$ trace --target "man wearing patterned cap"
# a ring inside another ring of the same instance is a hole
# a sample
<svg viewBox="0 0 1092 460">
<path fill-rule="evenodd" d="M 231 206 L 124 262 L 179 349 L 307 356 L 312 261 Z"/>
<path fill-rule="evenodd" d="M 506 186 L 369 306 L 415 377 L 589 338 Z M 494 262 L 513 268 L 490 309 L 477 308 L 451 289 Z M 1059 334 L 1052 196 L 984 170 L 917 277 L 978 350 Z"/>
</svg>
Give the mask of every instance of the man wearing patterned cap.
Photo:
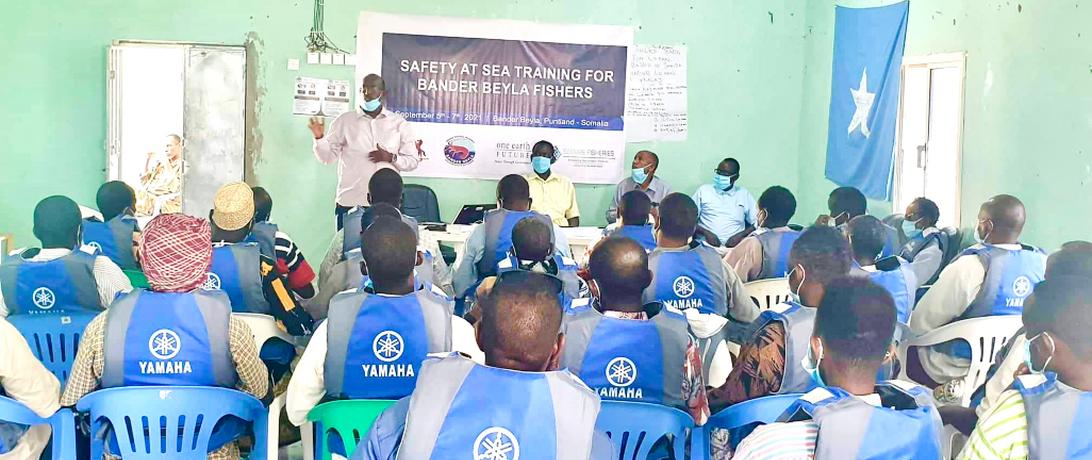
<svg viewBox="0 0 1092 460">
<path fill-rule="evenodd" d="M 206 220 L 179 214 L 165 214 L 156 217 L 146 226 L 140 248 L 141 261 L 151 289 L 138 289 L 119 297 L 108 311 L 98 315 L 86 328 L 61 401 L 61 406 L 74 406 L 81 397 L 98 388 L 157 385 L 212 386 L 236 388 L 263 399 L 269 391 L 268 371 L 260 359 L 249 328 L 242 320 L 232 318 L 227 296 L 223 292 L 200 289 L 207 277 L 211 256 L 210 226 Z M 245 426 L 223 424 L 212 434 L 209 459 L 239 459 L 239 449 L 233 441 L 245 432 Z"/>
</svg>

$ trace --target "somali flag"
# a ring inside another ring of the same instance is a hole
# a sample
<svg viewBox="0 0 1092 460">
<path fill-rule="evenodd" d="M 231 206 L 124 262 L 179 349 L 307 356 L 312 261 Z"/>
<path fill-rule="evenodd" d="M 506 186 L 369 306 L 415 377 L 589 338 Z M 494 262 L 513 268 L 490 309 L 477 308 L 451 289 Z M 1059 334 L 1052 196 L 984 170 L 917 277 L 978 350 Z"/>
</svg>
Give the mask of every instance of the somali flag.
<svg viewBox="0 0 1092 460">
<path fill-rule="evenodd" d="M 900 69 L 904 48 L 908 14 L 908 1 L 903 1 L 889 6 L 870 8 L 836 7 L 831 97 L 829 115 L 826 177 L 839 185 L 856 187 L 871 199 L 889 200 L 891 192 L 894 160 L 894 149 L 899 93 Z"/>
</svg>

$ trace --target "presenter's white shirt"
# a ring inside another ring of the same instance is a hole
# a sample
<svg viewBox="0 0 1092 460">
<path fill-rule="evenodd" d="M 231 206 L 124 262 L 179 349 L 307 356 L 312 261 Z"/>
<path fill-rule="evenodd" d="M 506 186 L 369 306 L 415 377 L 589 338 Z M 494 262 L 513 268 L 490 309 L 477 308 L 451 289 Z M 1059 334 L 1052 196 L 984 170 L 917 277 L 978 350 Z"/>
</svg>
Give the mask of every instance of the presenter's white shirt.
<svg viewBox="0 0 1092 460">
<path fill-rule="evenodd" d="M 386 167 L 401 171 L 413 170 L 418 166 L 419 154 L 415 143 L 416 139 L 408 122 L 401 116 L 384 108 L 375 119 L 358 109 L 340 114 L 328 127 L 323 138 L 314 140 L 313 148 L 315 157 L 323 164 L 337 163 L 338 182 L 336 196 L 336 203 L 343 206 L 356 206 L 367 205 L 368 183 L 373 173 L 380 168 Z M 377 149 L 377 145 L 395 156 L 391 163 L 377 163 L 372 161 L 369 154 Z"/>
</svg>

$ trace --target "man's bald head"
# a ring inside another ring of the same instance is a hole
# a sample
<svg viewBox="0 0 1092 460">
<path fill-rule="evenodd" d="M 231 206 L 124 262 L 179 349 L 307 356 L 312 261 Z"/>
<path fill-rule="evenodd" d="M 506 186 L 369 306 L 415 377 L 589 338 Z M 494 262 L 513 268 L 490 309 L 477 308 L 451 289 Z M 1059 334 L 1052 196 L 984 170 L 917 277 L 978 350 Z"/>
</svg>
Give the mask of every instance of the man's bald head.
<svg viewBox="0 0 1092 460">
<path fill-rule="evenodd" d="M 629 238 L 616 236 L 607 238 L 599 242 L 590 256 L 589 265 L 590 274 L 598 287 L 601 299 L 620 302 L 640 298 L 644 290 L 652 282 L 652 274 L 648 267 L 647 254 L 640 244 Z"/>
<path fill-rule="evenodd" d="M 512 239 L 513 249 L 519 260 L 538 261 L 544 261 L 554 254 L 554 245 L 552 241 L 552 230 L 551 225 L 539 219 L 531 218 L 524 218 L 515 225 L 512 232 Z"/>
<path fill-rule="evenodd" d="M 521 371 L 539 372 L 556 369 L 563 340 L 559 332 L 561 323 L 561 308 L 557 294 L 556 280 L 546 275 L 522 271 L 505 273 L 496 283 L 489 294 L 480 301 L 482 317 L 477 330 L 478 343 L 486 355 L 486 364 L 490 366 Z"/>
<path fill-rule="evenodd" d="M 982 235 L 988 234 L 995 237 L 990 239 L 1001 243 L 1014 242 L 1019 238 L 1025 224 L 1026 214 L 1023 203 L 1014 196 L 1002 194 L 992 197 L 981 206 L 979 217 L 980 221 L 986 220 L 990 223 Z"/>
</svg>

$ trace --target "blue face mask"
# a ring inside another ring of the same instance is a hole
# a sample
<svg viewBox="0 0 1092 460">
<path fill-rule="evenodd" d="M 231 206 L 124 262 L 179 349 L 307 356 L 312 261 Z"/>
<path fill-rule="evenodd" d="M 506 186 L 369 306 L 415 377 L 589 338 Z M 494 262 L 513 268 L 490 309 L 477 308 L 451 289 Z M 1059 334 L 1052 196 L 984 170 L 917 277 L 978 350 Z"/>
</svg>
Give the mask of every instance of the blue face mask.
<svg viewBox="0 0 1092 460">
<path fill-rule="evenodd" d="M 917 221 L 910 221 L 904 220 L 902 223 L 902 227 L 903 233 L 910 239 L 914 239 L 923 232 L 916 227 Z"/>
<path fill-rule="evenodd" d="M 539 174 L 544 174 L 550 170 L 551 164 L 551 159 L 547 157 L 534 157 L 530 160 L 534 171 Z"/>
<path fill-rule="evenodd" d="M 1024 345 L 1024 361 L 1029 371 L 1033 374 L 1041 374 L 1045 372 L 1053 357 L 1055 350 L 1055 345 L 1051 336 L 1047 333 L 1043 332 L 1026 341 Z M 1041 337 L 1048 342 L 1050 350 L 1050 354 L 1045 361 L 1041 369 L 1036 370 L 1033 361 L 1033 356 L 1031 350 L 1031 346 L 1034 341 Z"/>
<path fill-rule="evenodd" d="M 648 179 L 648 175 L 644 168 L 633 168 L 631 174 L 632 180 L 638 184 L 642 184 Z"/>
<path fill-rule="evenodd" d="M 733 185 L 732 182 L 732 176 L 725 176 L 714 172 L 713 181 L 713 185 L 717 190 L 726 191 L 731 189 Z"/>
<path fill-rule="evenodd" d="M 380 98 L 376 98 L 371 100 L 366 100 L 360 105 L 361 109 L 367 112 L 373 112 L 379 109 L 381 105 Z"/>
<path fill-rule="evenodd" d="M 816 384 L 821 387 L 825 387 L 826 385 L 821 375 L 819 367 L 824 353 L 821 340 L 819 343 L 819 356 L 812 360 L 810 347 L 805 357 L 801 361 L 801 366 L 809 375 Z"/>
</svg>

